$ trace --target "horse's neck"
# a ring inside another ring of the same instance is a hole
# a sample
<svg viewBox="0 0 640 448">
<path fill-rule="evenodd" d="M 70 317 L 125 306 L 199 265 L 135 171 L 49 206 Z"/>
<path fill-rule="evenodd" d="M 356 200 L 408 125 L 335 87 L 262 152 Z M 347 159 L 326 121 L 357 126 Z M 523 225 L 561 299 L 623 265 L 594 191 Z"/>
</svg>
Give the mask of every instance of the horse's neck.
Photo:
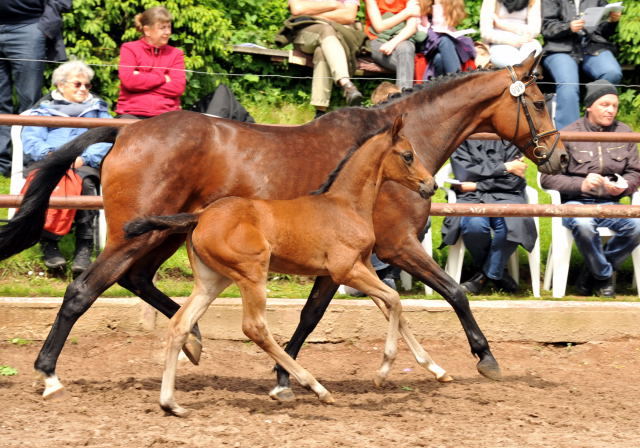
<svg viewBox="0 0 640 448">
<path fill-rule="evenodd" d="M 372 214 L 373 207 L 382 181 L 382 163 L 388 151 L 388 147 L 390 143 L 385 136 L 381 142 L 378 137 L 356 150 L 340 171 L 328 192 L 328 197 L 339 198 L 340 202 L 348 205 L 362 215 Z M 383 142 L 387 142 L 386 147 Z"/>
<path fill-rule="evenodd" d="M 422 158 L 426 168 L 435 173 L 447 160 L 456 148 L 473 132 L 492 130 L 491 119 L 496 107 L 490 107 L 490 102 L 503 94 L 507 82 L 500 82 L 502 71 L 476 73 L 453 79 L 415 93 L 382 109 L 390 122 L 403 113 L 407 113 L 405 124 L 405 132 Z"/>
</svg>

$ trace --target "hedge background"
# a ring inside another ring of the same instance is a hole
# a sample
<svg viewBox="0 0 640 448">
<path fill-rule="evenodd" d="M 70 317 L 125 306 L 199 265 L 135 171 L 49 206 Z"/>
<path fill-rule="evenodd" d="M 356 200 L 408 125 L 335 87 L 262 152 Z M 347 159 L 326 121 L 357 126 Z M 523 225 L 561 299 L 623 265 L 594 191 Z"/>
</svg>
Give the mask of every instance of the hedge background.
<svg viewBox="0 0 640 448">
<path fill-rule="evenodd" d="M 195 71 L 187 74 L 188 86 L 182 102 L 186 108 L 212 91 L 219 82 L 229 83 L 242 102 L 258 104 L 268 107 L 278 107 L 285 103 L 306 104 L 309 98 L 310 80 L 299 80 L 294 77 L 308 77 L 312 73 L 306 68 L 271 63 L 264 58 L 231 53 L 231 46 L 236 43 L 251 42 L 268 47 L 274 47 L 272 40 L 288 13 L 287 0 L 168 0 L 164 2 L 149 0 L 74 0 L 72 11 L 64 15 L 64 33 L 68 55 L 82 59 L 93 65 L 96 71 L 95 90 L 113 105 L 117 98 L 119 85 L 117 70 L 120 45 L 124 42 L 137 39 L 138 35 L 133 26 L 133 16 L 152 6 L 163 4 L 174 16 L 174 32 L 171 43 L 185 51 L 187 69 Z M 625 2 L 625 10 L 615 39 L 620 50 L 619 61 L 624 64 L 640 65 L 640 2 Z M 640 74 L 626 72 L 623 84 L 636 86 L 621 93 L 621 119 L 633 123 L 636 130 L 640 130 L 640 120 L 636 111 L 640 109 Z M 478 28 L 479 11 L 482 0 L 465 0 L 469 16 L 459 28 Z M 366 93 L 374 87 L 374 82 L 359 81 Z M 342 105 L 337 93 L 336 100 L 331 104 Z M 359 14 L 363 17 L 364 6 L 362 2 Z M 271 77 L 263 75 L 285 75 L 285 77 Z M 50 64 L 47 77 L 55 66 Z"/>
</svg>

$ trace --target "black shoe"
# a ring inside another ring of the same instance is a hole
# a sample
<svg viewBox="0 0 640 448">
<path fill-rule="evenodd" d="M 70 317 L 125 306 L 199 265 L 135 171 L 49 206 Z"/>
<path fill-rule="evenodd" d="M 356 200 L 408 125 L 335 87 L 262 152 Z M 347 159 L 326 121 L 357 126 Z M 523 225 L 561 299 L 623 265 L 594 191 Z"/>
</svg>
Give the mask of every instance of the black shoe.
<svg viewBox="0 0 640 448">
<path fill-rule="evenodd" d="M 595 280 L 585 266 L 580 273 L 575 285 L 578 295 L 585 296 L 591 296 L 594 282 Z"/>
<path fill-rule="evenodd" d="M 343 90 L 347 105 L 352 106 L 357 106 L 361 105 L 363 97 L 361 93 L 351 81 L 347 80 L 345 83 L 340 85 Z"/>
<path fill-rule="evenodd" d="M 511 276 L 506 272 L 504 272 L 502 279 L 496 280 L 492 280 L 497 289 L 503 290 L 504 292 L 511 293 L 517 293 L 519 290 L 519 286 Z"/>
<path fill-rule="evenodd" d="M 325 110 L 317 109 L 315 111 L 314 119 L 316 119 L 326 114 L 327 112 Z"/>
<path fill-rule="evenodd" d="M 461 284 L 461 288 L 468 294 L 477 294 L 481 292 L 489 279 L 481 272 L 479 272 L 472 277 L 472 278 Z"/>
<path fill-rule="evenodd" d="M 76 249 L 73 263 L 71 269 L 74 274 L 79 274 L 83 272 L 90 266 L 91 262 L 91 256 L 93 248 L 93 241 L 89 239 L 80 239 L 76 241 Z"/>
<path fill-rule="evenodd" d="M 599 297 L 608 298 L 615 298 L 615 275 L 613 275 L 609 278 L 604 280 L 600 280 L 594 279 L 593 294 Z"/>
<path fill-rule="evenodd" d="M 58 242 L 53 240 L 43 239 L 41 242 L 41 248 L 43 253 L 44 263 L 47 268 L 52 269 L 56 269 L 63 268 L 66 264 L 66 260 L 62 255 L 60 251 L 58 246 Z"/>
</svg>

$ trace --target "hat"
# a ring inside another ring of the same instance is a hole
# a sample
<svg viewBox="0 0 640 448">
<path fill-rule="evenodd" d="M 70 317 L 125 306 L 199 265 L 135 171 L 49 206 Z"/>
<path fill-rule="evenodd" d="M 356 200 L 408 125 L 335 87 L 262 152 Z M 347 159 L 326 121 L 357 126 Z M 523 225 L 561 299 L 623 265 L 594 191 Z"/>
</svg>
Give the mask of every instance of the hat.
<svg viewBox="0 0 640 448">
<path fill-rule="evenodd" d="M 586 85 L 586 94 L 584 99 L 585 107 L 590 107 L 596 100 L 605 95 L 610 94 L 618 95 L 616 87 L 608 81 L 604 79 L 598 79 L 598 80 L 591 82 Z"/>
</svg>

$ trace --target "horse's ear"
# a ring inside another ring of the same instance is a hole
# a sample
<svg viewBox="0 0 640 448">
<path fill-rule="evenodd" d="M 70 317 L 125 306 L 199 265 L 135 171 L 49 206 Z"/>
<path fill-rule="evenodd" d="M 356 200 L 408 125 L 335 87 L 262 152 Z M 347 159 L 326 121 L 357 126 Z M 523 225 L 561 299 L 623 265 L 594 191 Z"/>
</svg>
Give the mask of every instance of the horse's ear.
<svg viewBox="0 0 640 448">
<path fill-rule="evenodd" d="M 404 126 L 404 122 L 405 114 L 402 114 L 397 117 L 394 122 L 392 129 L 392 144 L 394 145 L 397 143 L 399 136 L 400 131 L 402 130 Z"/>
<path fill-rule="evenodd" d="M 524 59 L 520 65 L 524 68 L 523 75 L 524 77 L 528 77 L 535 74 L 537 71 L 542 57 L 542 53 L 536 57 L 535 55 L 535 51 L 532 51 L 527 58 Z"/>
</svg>

